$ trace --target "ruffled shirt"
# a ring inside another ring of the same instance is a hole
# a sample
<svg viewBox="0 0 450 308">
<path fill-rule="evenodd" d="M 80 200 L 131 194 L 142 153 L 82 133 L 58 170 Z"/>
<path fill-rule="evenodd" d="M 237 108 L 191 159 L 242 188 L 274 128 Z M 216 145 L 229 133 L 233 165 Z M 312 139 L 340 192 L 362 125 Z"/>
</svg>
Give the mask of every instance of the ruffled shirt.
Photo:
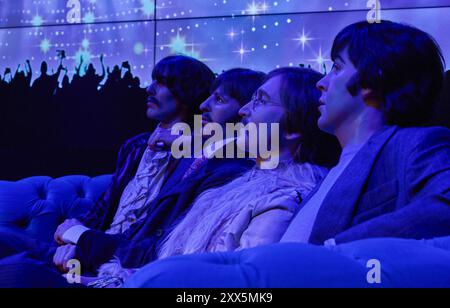
<svg viewBox="0 0 450 308">
<path fill-rule="evenodd" d="M 149 147 L 145 151 L 135 176 L 126 187 L 121 197 L 119 205 L 111 226 L 106 232 L 108 234 L 119 234 L 123 233 L 133 224 L 140 220 L 145 218 L 147 214 L 147 206 L 156 198 L 159 193 L 165 178 L 165 175 L 169 162 L 171 156 L 169 151 L 152 151 Z"/>
<path fill-rule="evenodd" d="M 277 169 L 260 169 L 256 167 L 242 176 L 221 187 L 207 190 L 198 197 L 184 218 L 167 237 L 159 252 L 159 259 L 175 255 L 207 252 L 230 251 L 253 247 L 278 242 L 281 238 L 298 209 L 301 202 L 327 173 L 326 169 L 306 163 L 281 162 Z"/>
</svg>

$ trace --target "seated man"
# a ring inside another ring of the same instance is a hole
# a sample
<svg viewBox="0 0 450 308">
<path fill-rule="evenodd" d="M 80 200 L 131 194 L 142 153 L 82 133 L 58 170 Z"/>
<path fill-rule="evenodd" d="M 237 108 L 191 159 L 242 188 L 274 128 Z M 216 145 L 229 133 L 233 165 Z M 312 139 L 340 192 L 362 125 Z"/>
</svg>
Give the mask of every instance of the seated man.
<svg viewBox="0 0 450 308">
<path fill-rule="evenodd" d="M 68 220 L 58 227 L 55 238 L 58 244 L 63 245 L 57 249 L 57 253 L 69 259 L 74 258 L 76 238 L 88 228 L 99 230 L 112 234 L 122 234 L 136 222 L 145 218 L 148 209 L 153 201 L 161 192 L 174 185 L 187 171 L 192 161 L 171 159 L 171 153 L 169 149 L 156 147 L 153 141 L 157 136 L 170 130 L 175 123 L 183 122 L 192 123 L 194 114 L 199 109 L 199 105 L 209 96 L 209 91 L 215 77 L 212 71 L 203 63 L 193 58 L 182 56 L 170 56 L 158 62 L 152 73 L 153 82 L 147 89 L 148 96 L 147 117 L 159 122 L 157 129 L 152 133 L 144 133 L 128 140 L 120 149 L 118 160 L 112 183 L 108 189 L 90 211 L 82 218 Z M 46 258 L 49 251 L 47 247 L 35 244 L 29 239 L 21 239 L 16 235 L 2 232 L 0 239 L 0 252 L 5 251 L 0 256 L 26 251 L 33 252 L 34 255 L 46 252 L 41 258 Z"/>
<path fill-rule="evenodd" d="M 160 134 L 171 130 L 174 124 L 181 122 L 193 123 L 193 115 L 199 110 L 199 105 L 209 94 L 209 90 L 215 77 L 211 70 L 203 63 L 195 59 L 184 56 L 170 56 L 159 61 L 153 70 L 152 75 L 153 82 L 147 89 L 148 94 L 147 117 L 160 122 L 158 127 L 153 134 L 143 134 L 129 140 L 122 147 L 119 154 L 118 164 L 113 179 L 113 183 L 103 197 L 88 214 L 80 219 L 84 226 L 104 231 L 110 234 L 117 234 L 125 232 L 133 223 L 145 216 L 145 205 L 149 205 L 156 197 L 172 171 L 176 169 L 177 160 L 170 160 L 171 154 L 169 149 L 158 149 L 153 140 Z M 57 232 L 55 238 L 56 242 L 63 243 L 63 233 Z M 60 225 L 60 229 L 67 229 L 71 222 Z M 183 166 L 185 171 L 187 166 Z"/>
<path fill-rule="evenodd" d="M 344 149 L 339 163 L 304 204 L 281 241 L 321 244 L 328 240 L 340 243 L 375 237 L 430 238 L 450 235 L 450 129 L 434 127 L 419 127 L 429 122 L 443 85 L 444 63 L 438 44 L 426 33 L 413 27 L 383 20 L 379 25 L 362 22 L 348 26 L 337 35 L 332 50 L 333 70 L 317 84 L 322 93 L 319 124 L 320 129 L 335 134 Z"/>
</svg>

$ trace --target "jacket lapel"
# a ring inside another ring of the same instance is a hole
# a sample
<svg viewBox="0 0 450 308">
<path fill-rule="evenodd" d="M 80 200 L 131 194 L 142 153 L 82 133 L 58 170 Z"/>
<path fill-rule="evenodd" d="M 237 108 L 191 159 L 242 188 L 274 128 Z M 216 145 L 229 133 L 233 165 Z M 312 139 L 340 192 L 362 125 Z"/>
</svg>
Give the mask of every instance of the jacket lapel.
<svg viewBox="0 0 450 308">
<path fill-rule="evenodd" d="M 319 211 L 310 237 L 309 242 L 315 244 L 323 244 L 325 241 L 334 237 L 348 227 L 351 221 L 356 206 L 379 153 L 388 140 L 392 137 L 397 130 L 397 126 L 392 126 L 384 129 L 372 137 L 368 142 L 357 154 L 328 193 Z"/>
<path fill-rule="evenodd" d="M 180 182 L 181 182 L 184 175 L 193 161 L 193 159 L 187 158 L 182 158 L 184 159 L 180 159 L 172 171 L 167 173 L 165 182 L 161 189 L 160 193 L 159 194 L 159 198 L 166 195 L 166 194 L 171 193 L 174 189 L 175 188 L 180 186 Z M 171 163 L 175 163 L 173 161 L 173 156 L 171 159 Z"/>
</svg>

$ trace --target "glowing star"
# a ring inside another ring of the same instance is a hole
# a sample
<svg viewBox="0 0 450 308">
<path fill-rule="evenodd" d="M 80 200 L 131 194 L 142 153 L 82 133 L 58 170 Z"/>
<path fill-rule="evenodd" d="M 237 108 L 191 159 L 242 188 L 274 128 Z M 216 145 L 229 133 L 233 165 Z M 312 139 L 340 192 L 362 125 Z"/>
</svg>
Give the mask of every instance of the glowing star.
<svg viewBox="0 0 450 308">
<path fill-rule="evenodd" d="M 196 44 L 195 45 L 193 41 L 192 43 L 188 45 L 192 48 L 191 49 L 190 51 L 186 53 L 186 55 L 191 57 L 202 61 L 203 60 L 205 59 L 202 59 L 199 52 L 195 51 L 194 46 L 195 48 Z"/>
<path fill-rule="evenodd" d="M 144 45 L 141 43 L 139 42 L 134 45 L 134 53 L 137 55 L 141 55 L 144 51 Z"/>
<path fill-rule="evenodd" d="M 230 37 L 231 40 L 235 40 L 233 39 L 238 35 L 235 31 L 234 33 L 234 29 L 231 30 L 231 31 L 227 33 L 227 36 Z"/>
<path fill-rule="evenodd" d="M 33 26 L 38 27 L 42 25 L 43 24 L 43 20 L 41 16 L 37 15 L 35 16 L 34 16 L 31 22 Z"/>
<path fill-rule="evenodd" d="M 323 57 L 322 53 L 322 49 L 320 46 L 319 51 L 319 53 L 315 59 L 311 59 L 307 61 L 314 62 L 316 62 L 318 66 L 318 68 L 325 71 L 325 63 L 330 61 L 332 60 Z"/>
<path fill-rule="evenodd" d="M 88 39 L 83 39 L 82 44 L 81 42 L 81 46 L 85 49 L 88 49 L 90 45 L 90 43 Z"/>
<path fill-rule="evenodd" d="M 198 44 L 190 43 L 186 43 L 186 41 L 185 37 L 179 35 L 178 31 L 176 37 L 172 37 L 171 40 L 170 44 L 166 45 L 160 45 L 159 44 L 160 50 L 165 50 L 163 49 L 167 47 L 171 49 L 171 53 L 178 54 L 182 54 L 193 57 L 199 59 L 200 59 L 200 57 L 199 53 L 194 50 L 194 47 Z M 186 48 L 190 47 L 190 51 Z M 147 49 L 144 49 L 145 53 Z"/>
<path fill-rule="evenodd" d="M 177 36 L 171 39 L 171 43 L 169 45 L 170 48 L 172 53 L 185 53 L 186 51 L 187 43 L 186 45 L 185 37 L 181 37 L 178 32 L 177 35 Z"/>
<path fill-rule="evenodd" d="M 141 6 L 142 4 L 141 11 L 142 11 L 144 15 L 148 16 L 148 17 L 153 15 L 154 14 L 155 4 L 153 0 L 141 0 Z"/>
<path fill-rule="evenodd" d="M 92 23 L 95 21 L 95 16 L 92 12 L 88 12 L 88 14 L 87 12 L 83 19 L 83 22 L 87 24 Z"/>
<path fill-rule="evenodd" d="M 40 44 L 40 48 L 43 53 L 47 53 L 50 49 L 51 45 L 49 40 L 47 39 L 43 39 L 45 40 L 42 40 Z"/>
<path fill-rule="evenodd" d="M 245 54 L 251 52 L 250 50 L 246 50 L 244 47 L 243 43 L 241 43 L 241 45 L 239 49 L 232 52 L 237 53 L 239 54 L 241 59 L 241 63 L 243 62 L 243 58 Z"/>
<path fill-rule="evenodd" d="M 260 8 L 259 7 L 255 2 L 254 0 L 252 3 L 248 5 L 247 10 L 246 10 L 248 14 L 253 15 L 258 15 L 260 11 Z"/>
<path fill-rule="evenodd" d="M 294 41 L 298 41 L 302 46 L 303 52 L 305 48 L 306 47 L 304 46 L 308 44 L 308 41 L 314 40 L 306 35 L 308 34 L 305 34 L 305 32 L 304 28 L 300 37 L 296 39 L 294 39 Z"/>
</svg>

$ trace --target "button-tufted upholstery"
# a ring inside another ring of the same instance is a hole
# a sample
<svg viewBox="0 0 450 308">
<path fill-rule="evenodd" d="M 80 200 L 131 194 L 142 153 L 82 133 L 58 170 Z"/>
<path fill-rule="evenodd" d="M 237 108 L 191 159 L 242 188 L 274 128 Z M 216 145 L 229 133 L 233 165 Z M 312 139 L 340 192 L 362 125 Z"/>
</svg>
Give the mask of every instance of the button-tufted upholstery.
<svg viewBox="0 0 450 308">
<path fill-rule="evenodd" d="M 22 230 L 28 235 L 37 239 L 49 242 L 53 239 L 53 235 L 58 225 L 66 219 L 75 217 L 87 212 L 100 197 L 110 184 L 111 180 L 111 174 L 91 178 L 86 176 L 68 176 L 55 179 L 48 177 L 34 177 L 28 178 L 15 182 L 0 181 L 0 228 L 10 228 L 18 230 Z"/>
</svg>

